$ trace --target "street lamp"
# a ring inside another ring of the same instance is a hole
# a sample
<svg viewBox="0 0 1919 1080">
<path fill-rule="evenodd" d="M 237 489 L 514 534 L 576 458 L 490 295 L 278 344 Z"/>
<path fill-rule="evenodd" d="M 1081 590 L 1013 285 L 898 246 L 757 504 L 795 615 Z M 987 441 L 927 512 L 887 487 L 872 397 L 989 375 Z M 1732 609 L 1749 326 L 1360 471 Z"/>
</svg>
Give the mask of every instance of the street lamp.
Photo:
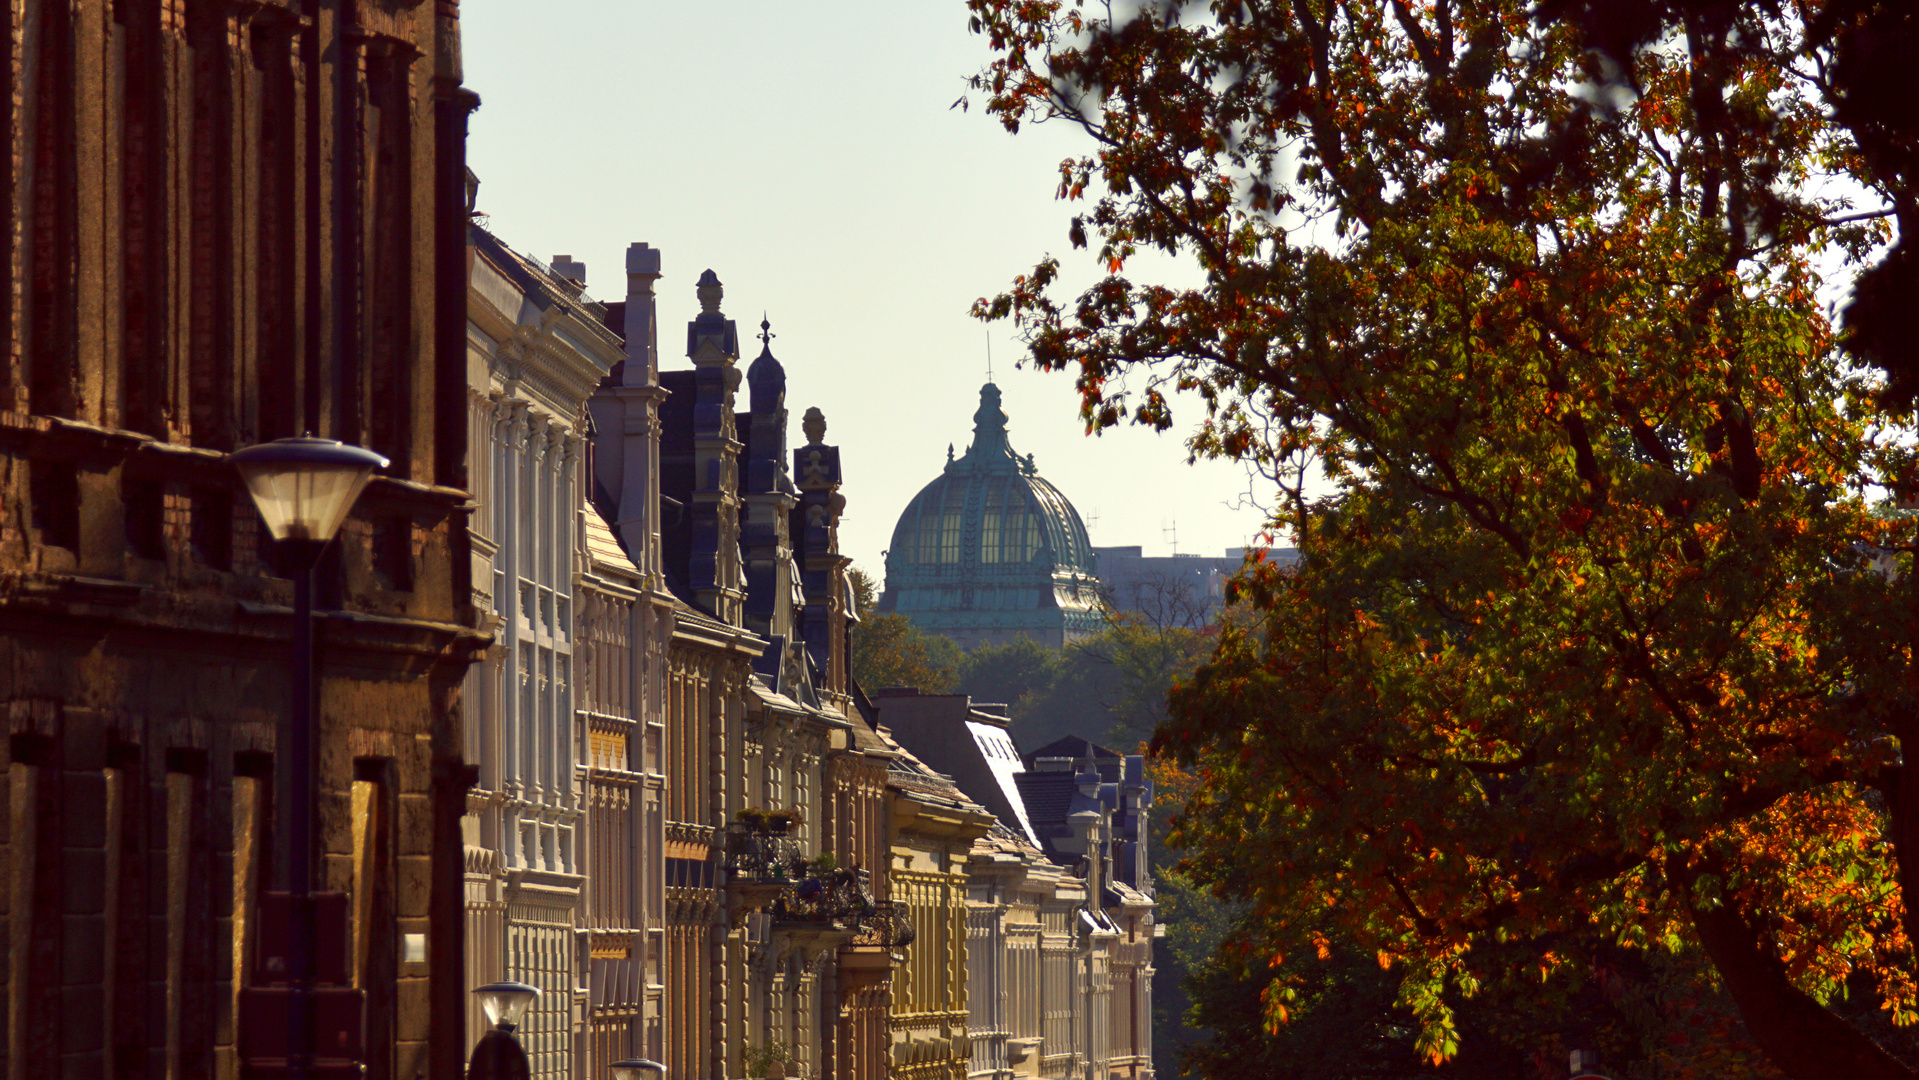
<svg viewBox="0 0 1919 1080">
<path fill-rule="evenodd" d="M 647 1080 L 646 1073 L 657 1073 L 664 1079 L 666 1072 L 665 1066 L 649 1059 L 628 1059 L 611 1063 L 609 1067 L 612 1080 Z"/>
<path fill-rule="evenodd" d="M 229 455 L 268 529 L 281 548 L 294 585 L 293 670 L 289 716 L 281 751 L 276 755 L 281 789 L 286 793 L 288 858 L 289 1072 L 295 1079 L 307 1076 L 312 1060 L 313 1020 L 310 1003 L 314 969 L 313 855 L 313 770 L 314 652 L 312 632 L 312 570 L 375 469 L 388 465 L 386 457 L 334 440 L 301 436 L 255 445 Z"/>
<path fill-rule="evenodd" d="M 540 992 L 537 988 L 521 982 L 503 981 L 476 988 L 473 992 L 489 1022 L 495 1025 L 476 1045 L 469 1060 L 466 1080 L 530 1080 L 530 1063 L 514 1032 L 525 1013 Z"/>
</svg>

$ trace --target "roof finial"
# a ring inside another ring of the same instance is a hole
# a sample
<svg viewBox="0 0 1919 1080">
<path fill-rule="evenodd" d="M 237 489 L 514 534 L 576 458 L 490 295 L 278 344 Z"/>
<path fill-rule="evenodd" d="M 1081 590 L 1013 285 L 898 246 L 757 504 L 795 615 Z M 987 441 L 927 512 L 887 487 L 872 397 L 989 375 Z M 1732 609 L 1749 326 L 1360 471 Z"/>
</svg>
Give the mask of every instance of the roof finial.
<svg viewBox="0 0 1919 1080">
<path fill-rule="evenodd" d="M 761 333 L 757 336 L 762 342 L 764 347 L 770 348 L 770 340 L 778 335 L 770 334 L 770 323 L 763 309 L 763 317 L 760 325 Z"/>
<path fill-rule="evenodd" d="M 988 384 L 994 382 L 994 374 L 992 365 L 991 346 L 991 339 L 990 326 L 986 330 L 987 379 Z"/>
</svg>

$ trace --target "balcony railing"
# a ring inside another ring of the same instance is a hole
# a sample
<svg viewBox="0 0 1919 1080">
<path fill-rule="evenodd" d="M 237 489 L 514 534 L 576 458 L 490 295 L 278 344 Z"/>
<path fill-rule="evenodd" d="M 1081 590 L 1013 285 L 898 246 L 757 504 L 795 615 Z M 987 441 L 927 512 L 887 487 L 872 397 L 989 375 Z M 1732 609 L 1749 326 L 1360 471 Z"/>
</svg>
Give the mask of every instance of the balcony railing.
<svg viewBox="0 0 1919 1080">
<path fill-rule="evenodd" d="M 737 822 L 726 829 L 728 881 L 743 905 L 766 910 L 775 929 L 846 931 L 850 944 L 902 947 L 911 942 L 914 930 L 897 908 L 874 900 L 867 869 L 836 867 L 830 859 L 808 859 L 799 844 L 779 830 Z"/>
</svg>

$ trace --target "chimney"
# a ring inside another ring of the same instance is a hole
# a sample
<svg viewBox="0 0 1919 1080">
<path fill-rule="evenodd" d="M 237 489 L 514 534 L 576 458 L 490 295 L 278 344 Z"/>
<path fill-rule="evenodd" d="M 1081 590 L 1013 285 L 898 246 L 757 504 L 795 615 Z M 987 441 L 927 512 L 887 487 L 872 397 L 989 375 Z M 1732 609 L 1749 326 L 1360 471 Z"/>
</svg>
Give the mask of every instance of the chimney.
<svg viewBox="0 0 1919 1080">
<path fill-rule="evenodd" d="M 627 284 L 624 333 L 627 356 L 622 379 L 625 386 L 652 386 L 657 384 L 658 359 L 654 284 L 661 276 L 661 252 L 645 243 L 629 244 L 626 255 Z"/>
<path fill-rule="evenodd" d="M 570 255 L 554 255 L 550 261 L 551 268 L 556 275 L 572 282 L 583 289 L 586 284 L 586 264 L 574 261 Z"/>
</svg>

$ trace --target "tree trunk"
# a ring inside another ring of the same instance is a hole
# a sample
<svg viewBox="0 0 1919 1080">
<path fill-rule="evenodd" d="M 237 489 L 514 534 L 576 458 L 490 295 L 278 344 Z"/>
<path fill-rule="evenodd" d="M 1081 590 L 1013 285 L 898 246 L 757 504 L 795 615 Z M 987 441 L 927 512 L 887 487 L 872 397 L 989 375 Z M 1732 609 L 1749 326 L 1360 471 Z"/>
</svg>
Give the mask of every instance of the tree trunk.
<svg viewBox="0 0 1919 1080">
<path fill-rule="evenodd" d="M 1919 1073 L 1903 1065 L 1877 1043 L 1793 985 L 1772 947 L 1729 904 L 1708 910 L 1688 904 L 1701 942 L 1723 979 L 1744 1020 L 1749 1035 L 1777 1066 L 1795 1080 L 1913 1080 Z"/>
</svg>

